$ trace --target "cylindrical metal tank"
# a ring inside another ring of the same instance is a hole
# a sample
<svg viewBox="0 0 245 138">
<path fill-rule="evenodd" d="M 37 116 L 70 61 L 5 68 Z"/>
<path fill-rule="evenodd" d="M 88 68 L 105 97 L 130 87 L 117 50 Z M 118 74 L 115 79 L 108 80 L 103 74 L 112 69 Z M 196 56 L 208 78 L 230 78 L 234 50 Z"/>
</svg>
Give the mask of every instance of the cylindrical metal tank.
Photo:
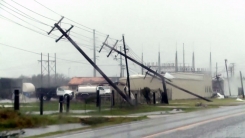
<svg viewBox="0 0 245 138">
<path fill-rule="evenodd" d="M 78 93 L 96 93 L 97 87 L 98 86 L 79 86 L 78 89 Z"/>
<path fill-rule="evenodd" d="M 26 93 L 31 93 L 35 92 L 35 86 L 31 83 L 23 83 L 22 87 L 22 91 Z"/>
</svg>

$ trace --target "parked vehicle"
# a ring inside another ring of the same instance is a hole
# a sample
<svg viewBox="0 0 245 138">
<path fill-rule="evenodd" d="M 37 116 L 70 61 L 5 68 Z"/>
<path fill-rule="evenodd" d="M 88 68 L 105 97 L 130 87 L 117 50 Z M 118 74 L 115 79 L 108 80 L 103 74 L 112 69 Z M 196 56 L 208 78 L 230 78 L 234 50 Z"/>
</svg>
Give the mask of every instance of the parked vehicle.
<svg viewBox="0 0 245 138">
<path fill-rule="evenodd" d="M 104 86 L 79 86 L 77 90 L 76 99 L 84 100 L 85 99 L 91 97 L 96 97 L 97 91 L 98 90 L 100 90 L 100 95 L 105 95 L 103 94 L 109 93 L 102 87 Z"/>
<path fill-rule="evenodd" d="M 102 94 L 109 95 L 111 94 L 111 87 L 109 86 L 102 86 L 103 90 L 104 88 L 104 93 Z"/>
<path fill-rule="evenodd" d="M 72 100 L 74 96 L 74 92 L 70 90 L 64 90 L 63 88 L 59 87 L 51 87 L 49 88 L 37 88 L 36 91 L 36 95 L 40 98 L 41 93 L 43 93 L 43 99 L 44 101 L 48 101 L 52 98 L 58 98 L 60 96 L 64 96 L 65 100 L 69 94 L 70 98 L 70 100 Z"/>
</svg>

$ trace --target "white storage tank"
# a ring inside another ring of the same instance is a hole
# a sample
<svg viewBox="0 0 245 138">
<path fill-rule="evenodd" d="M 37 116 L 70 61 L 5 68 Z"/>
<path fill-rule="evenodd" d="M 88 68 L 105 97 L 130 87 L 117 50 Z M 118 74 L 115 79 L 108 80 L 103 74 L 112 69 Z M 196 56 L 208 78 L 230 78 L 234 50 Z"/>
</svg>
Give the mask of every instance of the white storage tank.
<svg viewBox="0 0 245 138">
<path fill-rule="evenodd" d="M 22 88 L 22 92 L 27 93 L 34 93 L 35 91 L 35 86 L 31 83 L 23 83 Z"/>
<path fill-rule="evenodd" d="M 96 93 L 97 87 L 98 86 L 79 86 L 77 91 L 79 92 L 77 93 Z"/>
</svg>

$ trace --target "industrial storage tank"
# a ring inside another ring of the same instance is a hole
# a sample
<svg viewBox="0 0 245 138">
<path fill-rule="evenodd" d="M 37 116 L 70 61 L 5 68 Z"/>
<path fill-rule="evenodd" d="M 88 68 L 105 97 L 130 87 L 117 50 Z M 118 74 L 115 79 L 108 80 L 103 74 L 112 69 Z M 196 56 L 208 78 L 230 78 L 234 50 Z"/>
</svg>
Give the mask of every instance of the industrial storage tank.
<svg viewBox="0 0 245 138">
<path fill-rule="evenodd" d="M 22 85 L 22 89 L 23 95 L 27 96 L 28 97 L 29 97 L 34 94 L 35 90 L 35 86 L 31 83 L 23 83 Z"/>
</svg>

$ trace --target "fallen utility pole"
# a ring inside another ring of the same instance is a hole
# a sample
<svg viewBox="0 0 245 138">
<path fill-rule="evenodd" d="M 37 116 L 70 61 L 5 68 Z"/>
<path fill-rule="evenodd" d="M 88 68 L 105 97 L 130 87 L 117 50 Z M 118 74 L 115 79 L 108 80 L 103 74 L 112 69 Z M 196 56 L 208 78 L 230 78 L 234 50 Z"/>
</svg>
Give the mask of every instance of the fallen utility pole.
<svg viewBox="0 0 245 138">
<path fill-rule="evenodd" d="M 93 62 L 81 48 L 68 36 L 70 35 L 66 35 L 68 34 L 66 33 L 74 27 L 72 25 L 71 28 L 70 28 L 65 32 L 56 22 L 54 25 L 62 34 L 62 35 L 58 40 L 64 36 L 69 40 L 72 44 L 86 59 L 95 69 L 99 72 L 112 87 L 122 96 L 122 98 L 126 100 L 130 105 L 134 105 L 133 104 L 127 96 L 123 94 L 123 92 L 110 80 L 98 66 Z M 56 42 L 58 42 L 57 39 Z"/>
<path fill-rule="evenodd" d="M 166 86 L 165 81 L 166 78 L 160 74 L 155 72 L 155 71 L 142 64 L 141 63 L 126 55 L 114 48 L 113 48 L 107 44 L 103 43 L 106 46 L 113 50 L 119 54 L 123 56 L 126 56 L 127 58 L 128 59 L 140 66 L 145 69 L 159 77 L 163 82 L 163 86 L 164 92 L 167 96 L 166 90 Z M 166 82 L 166 83 L 174 87 L 183 91 L 199 98 L 209 102 L 213 102 L 212 101 L 206 98 L 193 93 L 178 86 L 171 83 L 167 81 Z"/>
</svg>

